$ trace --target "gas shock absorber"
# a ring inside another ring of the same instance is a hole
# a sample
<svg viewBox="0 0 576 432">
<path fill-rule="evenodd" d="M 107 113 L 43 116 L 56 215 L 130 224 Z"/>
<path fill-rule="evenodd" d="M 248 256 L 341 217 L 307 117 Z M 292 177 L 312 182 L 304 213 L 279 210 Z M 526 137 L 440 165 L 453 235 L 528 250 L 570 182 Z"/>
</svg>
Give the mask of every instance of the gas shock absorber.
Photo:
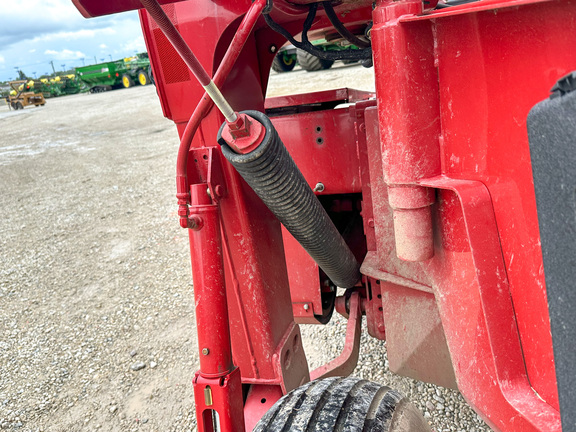
<svg viewBox="0 0 576 432">
<path fill-rule="evenodd" d="M 255 192 L 286 228 L 313 258 L 335 285 L 345 288 L 352 288 L 360 279 L 359 266 L 358 262 L 306 181 L 285 147 L 270 120 L 265 114 L 257 111 L 242 111 L 247 131 L 239 134 L 226 123 L 222 125 L 218 136 L 223 154 Z"/>
<path fill-rule="evenodd" d="M 336 286 L 351 288 L 360 280 L 359 264 L 326 212 L 307 184 L 303 176 L 289 154 L 268 117 L 262 113 L 254 111 L 239 113 L 235 112 L 206 72 L 192 51 L 162 9 L 157 0 L 141 0 L 142 4 L 167 37 L 226 119 L 219 132 L 219 141 L 224 155 L 267 206 L 317 263 Z"/>
</svg>

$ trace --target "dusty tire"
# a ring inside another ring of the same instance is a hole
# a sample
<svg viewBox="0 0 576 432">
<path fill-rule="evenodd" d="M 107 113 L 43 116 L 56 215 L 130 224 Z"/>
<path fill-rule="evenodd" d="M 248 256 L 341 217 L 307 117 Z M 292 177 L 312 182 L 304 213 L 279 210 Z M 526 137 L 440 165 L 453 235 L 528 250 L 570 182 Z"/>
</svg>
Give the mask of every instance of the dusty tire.
<svg viewBox="0 0 576 432">
<path fill-rule="evenodd" d="M 274 57 L 272 65 L 272 69 L 277 72 L 280 73 L 284 72 L 288 72 L 294 69 L 296 62 L 293 56 L 286 56 L 280 53 Z"/>
<path fill-rule="evenodd" d="M 16 105 L 16 109 L 24 109 L 24 107 L 21 102 L 17 102 Z"/>
<path fill-rule="evenodd" d="M 403 396 L 396 391 L 379 384 L 356 378 L 349 378 L 334 377 L 311 382 L 289 393 L 279 400 L 262 418 L 254 428 L 254 432 L 279 432 L 283 431 L 300 432 L 324 432 L 335 431 L 358 432 L 431 432 L 429 425 L 418 410 Z"/>
<path fill-rule="evenodd" d="M 137 78 L 140 85 L 144 86 L 150 83 L 150 79 L 148 75 L 145 71 L 141 70 L 137 72 L 139 73 L 138 74 Z"/>
<path fill-rule="evenodd" d="M 134 82 L 130 76 L 126 74 L 122 75 L 122 86 L 125 88 L 129 88 L 133 86 L 134 84 Z"/>
<path fill-rule="evenodd" d="M 297 61 L 300 66 L 307 71 L 316 71 L 328 69 L 333 65 L 334 61 L 321 59 L 305 51 L 298 49 L 297 52 Z"/>
</svg>

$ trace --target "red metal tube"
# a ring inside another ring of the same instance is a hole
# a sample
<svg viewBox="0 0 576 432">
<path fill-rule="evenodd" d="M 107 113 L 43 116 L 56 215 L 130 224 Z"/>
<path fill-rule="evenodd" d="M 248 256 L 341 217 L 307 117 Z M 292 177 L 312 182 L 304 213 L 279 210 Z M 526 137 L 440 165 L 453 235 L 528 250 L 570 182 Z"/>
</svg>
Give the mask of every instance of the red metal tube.
<svg viewBox="0 0 576 432">
<path fill-rule="evenodd" d="M 198 427 L 200 432 L 211 432 L 215 430 L 214 425 L 215 416 L 222 430 L 233 432 L 244 432 L 244 426 L 241 377 L 240 370 L 233 365 L 227 300 L 224 273 L 223 249 L 221 238 L 219 210 L 217 204 L 213 203 L 207 192 L 209 185 L 202 183 L 191 186 L 190 244 L 194 285 L 194 292 L 199 352 L 200 369 L 196 374 L 194 380 L 194 390 Z"/>
<path fill-rule="evenodd" d="M 190 244 L 196 308 L 200 365 L 200 375 L 210 378 L 227 375 L 233 368 L 227 302 L 224 275 L 223 253 L 221 239 L 218 206 L 213 203 L 207 193 L 208 188 L 207 184 L 196 184 L 191 187 L 191 214 L 190 219 L 195 221 L 195 228 L 189 230 Z"/>
<path fill-rule="evenodd" d="M 435 200 L 434 190 L 414 185 L 388 185 L 388 192 L 389 204 L 393 211 L 393 216 L 396 250 L 397 255 L 400 259 L 415 262 L 424 261 L 434 256 L 433 231 L 432 227 L 431 206 Z"/>
<path fill-rule="evenodd" d="M 374 52 L 374 63 L 378 99 L 379 119 L 384 179 L 388 187 L 390 206 L 393 210 L 396 253 L 401 260 L 420 262 L 429 259 L 434 255 L 431 205 L 434 201 L 434 192 L 418 185 L 420 179 L 440 174 L 439 137 L 440 132 L 437 73 L 434 61 L 434 48 L 429 27 L 420 25 L 407 26 L 400 23 L 398 18 L 421 13 L 421 1 L 393 1 L 383 0 L 378 2 L 374 12 L 374 26 L 371 32 Z M 414 77 L 418 77 L 418 84 L 415 84 Z"/>
</svg>

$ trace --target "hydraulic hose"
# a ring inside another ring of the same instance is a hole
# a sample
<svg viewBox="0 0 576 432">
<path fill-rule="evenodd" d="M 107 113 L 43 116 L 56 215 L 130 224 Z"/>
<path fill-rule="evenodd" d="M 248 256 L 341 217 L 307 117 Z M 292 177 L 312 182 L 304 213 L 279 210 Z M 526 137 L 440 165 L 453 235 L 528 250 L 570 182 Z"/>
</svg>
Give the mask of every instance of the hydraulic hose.
<svg viewBox="0 0 576 432">
<path fill-rule="evenodd" d="M 225 80 L 231 71 L 236 61 L 255 25 L 266 5 L 267 0 L 256 0 L 250 7 L 243 19 L 213 78 L 214 83 L 219 87 L 223 85 Z M 182 136 L 178 154 L 177 171 L 178 176 L 186 176 L 187 168 L 187 158 L 193 138 L 201 121 L 208 113 L 213 105 L 211 99 L 205 94 L 199 103 L 189 121 Z"/>
<path fill-rule="evenodd" d="M 257 111 L 244 111 L 242 112 L 263 125 L 266 132 L 260 144 L 253 150 L 245 154 L 236 153 L 222 137 L 226 123 L 221 127 L 218 138 L 223 154 L 260 198 L 317 263 L 336 286 L 344 288 L 352 288 L 360 279 L 359 264 L 323 207 L 312 191 L 282 142 L 270 120 L 266 115 Z"/>
<path fill-rule="evenodd" d="M 159 26 L 206 91 L 188 122 L 181 139 L 177 160 L 176 174 L 177 196 L 179 206 L 180 224 L 183 228 L 188 228 L 188 205 L 190 201 L 189 187 L 187 177 L 188 155 L 194 136 L 202 120 L 208 113 L 215 103 L 227 119 L 232 121 L 236 119 L 236 113 L 231 108 L 218 89 L 224 82 L 231 70 L 254 27 L 259 17 L 267 5 L 267 0 L 255 0 L 249 8 L 231 42 L 212 81 L 206 73 L 187 44 L 162 9 L 156 0 L 142 0 L 141 2 L 152 18 Z"/>
</svg>

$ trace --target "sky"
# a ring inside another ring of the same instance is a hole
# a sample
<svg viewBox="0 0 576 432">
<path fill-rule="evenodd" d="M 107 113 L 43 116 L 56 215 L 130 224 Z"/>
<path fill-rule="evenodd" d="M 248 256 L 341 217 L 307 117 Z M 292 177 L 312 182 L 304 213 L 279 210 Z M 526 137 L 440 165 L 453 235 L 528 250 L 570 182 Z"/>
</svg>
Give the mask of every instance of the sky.
<svg viewBox="0 0 576 432">
<path fill-rule="evenodd" d="M 137 11 L 96 18 L 85 19 L 72 4 L 71 0 L 1 0 L 0 5 L 0 81 L 15 79 L 17 75 L 16 69 L 21 69 L 28 77 L 40 76 L 47 73 L 52 73 L 52 63 L 56 72 L 75 67 L 127 57 L 146 50 L 140 26 Z"/>
</svg>

